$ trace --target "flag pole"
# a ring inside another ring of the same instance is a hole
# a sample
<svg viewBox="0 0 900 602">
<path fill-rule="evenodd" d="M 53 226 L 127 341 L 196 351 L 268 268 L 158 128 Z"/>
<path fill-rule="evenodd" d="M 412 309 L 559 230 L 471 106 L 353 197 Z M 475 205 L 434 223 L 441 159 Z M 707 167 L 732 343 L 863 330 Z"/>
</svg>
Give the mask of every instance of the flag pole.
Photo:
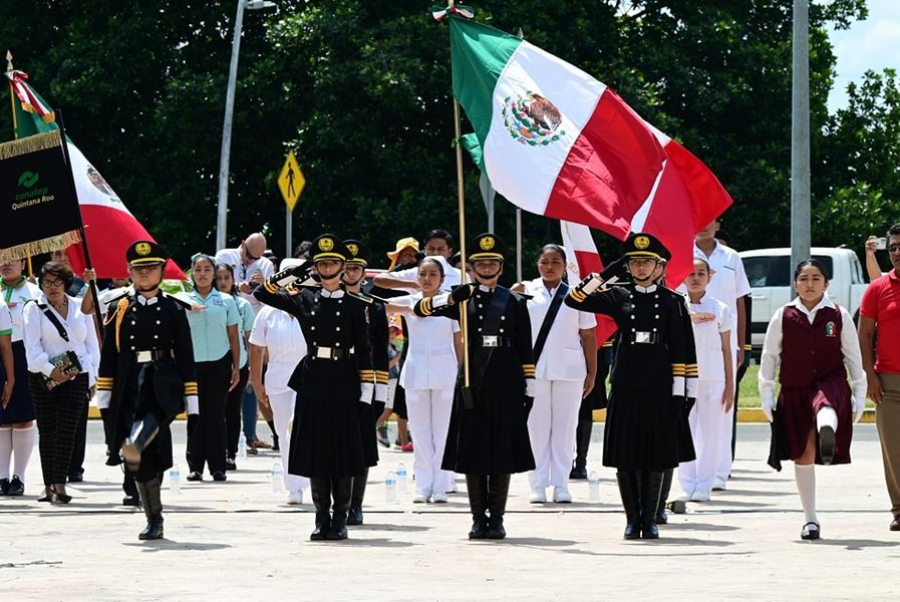
<svg viewBox="0 0 900 602">
<path fill-rule="evenodd" d="M 459 223 L 461 266 L 461 285 L 465 285 L 467 281 L 466 260 L 467 262 L 465 222 L 464 186 L 459 101 L 454 97 L 453 101 L 454 117 L 455 145 L 457 174 Z M 459 310 L 460 324 L 463 342 L 463 362 L 464 384 L 465 390 L 469 390 L 470 382 L 468 336 L 467 301 L 463 301 Z"/>
<path fill-rule="evenodd" d="M 10 97 L 14 139 L 18 139 L 17 126 L 17 117 L 15 107 L 15 94 L 12 87 L 12 82 L 8 80 Z M 6 72 L 11 73 L 14 69 L 12 61 L 13 57 L 12 53 L 8 50 L 6 54 L 7 66 Z M 28 256 L 26 260 L 29 279 L 34 277 L 33 270 L 32 257 Z"/>
</svg>

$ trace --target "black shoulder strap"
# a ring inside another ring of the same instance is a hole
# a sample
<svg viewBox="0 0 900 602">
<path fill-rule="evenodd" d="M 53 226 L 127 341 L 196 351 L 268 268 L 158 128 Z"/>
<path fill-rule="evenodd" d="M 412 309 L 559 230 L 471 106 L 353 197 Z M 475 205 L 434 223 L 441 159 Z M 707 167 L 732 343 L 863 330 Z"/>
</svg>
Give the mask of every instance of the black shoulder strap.
<svg viewBox="0 0 900 602">
<path fill-rule="evenodd" d="M 39 302 L 38 307 L 42 310 L 44 314 L 56 328 L 60 336 L 64 341 L 69 342 L 69 337 L 66 329 L 55 315 L 46 304 L 40 304 Z"/>
<path fill-rule="evenodd" d="M 547 338 L 564 299 L 568 292 L 569 286 L 561 281 L 550 304 L 533 347 L 533 354 L 535 366 L 537 364 L 546 343 Z"/>
</svg>

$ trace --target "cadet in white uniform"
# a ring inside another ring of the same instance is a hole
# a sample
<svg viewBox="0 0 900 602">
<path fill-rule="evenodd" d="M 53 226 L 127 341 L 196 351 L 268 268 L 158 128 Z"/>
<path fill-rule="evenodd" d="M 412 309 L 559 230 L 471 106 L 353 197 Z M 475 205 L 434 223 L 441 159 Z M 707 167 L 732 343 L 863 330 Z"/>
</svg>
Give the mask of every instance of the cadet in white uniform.
<svg viewBox="0 0 900 602">
<path fill-rule="evenodd" d="M 424 297 L 432 297 L 438 293 L 445 280 L 445 270 L 452 269 L 442 256 L 424 258 L 418 268 L 418 284 L 422 291 L 411 296 L 392 299 L 387 311 L 403 313 L 406 320 L 408 335 L 408 351 L 399 383 L 405 390 L 409 422 L 416 437 L 414 448 L 415 502 L 446 503 L 453 473 L 441 469 L 445 449 L 458 370 L 458 354 L 461 350 L 460 328 L 457 321 L 427 319 L 416 316 L 411 309 Z"/>
<path fill-rule="evenodd" d="M 696 350 L 699 376 L 696 402 L 689 415 L 689 423 L 697 459 L 680 464 L 678 475 L 683 494 L 678 498 L 682 501 L 708 502 L 716 476 L 721 440 L 725 426 L 722 418 L 734 405 L 734 372 L 732 362 L 731 338 L 732 322 L 729 309 L 723 302 L 714 298 L 707 292 L 710 280 L 716 280 L 705 257 L 695 257 L 693 270 L 685 282 L 690 300 L 689 305 Z"/>
<path fill-rule="evenodd" d="M 568 488 L 568 483 L 575 446 L 576 429 L 581 401 L 593 388 L 597 371 L 596 321 L 593 314 L 578 311 L 562 304 L 570 288 L 561 280 L 566 268 L 565 252 L 559 245 L 549 244 L 543 247 L 536 265 L 542 277 L 523 283 L 523 291 L 532 297 L 527 301 L 536 364 L 535 401 L 527 422 L 536 468 L 528 474 L 531 487 L 530 503 L 543 503 L 547 501 L 546 488 L 553 485 L 553 501 L 557 503 L 570 503 L 572 498 Z"/>
<path fill-rule="evenodd" d="M 296 392 L 288 386 L 288 381 L 297 364 L 307 353 L 307 345 L 297 319 L 287 313 L 269 306 L 263 306 L 255 319 L 250 337 L 251 369 L 251 379 L 259 401 L 272 409 L 273 418 L 280 444 L 281 461 L 283 468 L 285 488 L 288 492 L 288 504 L 295 505 L 302 503 L 302 494 L 309 486 L 309 478 L 289 473 L 290 439 L 289 422 L 294 415 Z M 303 260 L 285 259 L 280 266 L 281 271 L 292 265 L 300 265 Z M 268 352 L 268 362 L 263 383 L 264 353 Z"/>
</svg>

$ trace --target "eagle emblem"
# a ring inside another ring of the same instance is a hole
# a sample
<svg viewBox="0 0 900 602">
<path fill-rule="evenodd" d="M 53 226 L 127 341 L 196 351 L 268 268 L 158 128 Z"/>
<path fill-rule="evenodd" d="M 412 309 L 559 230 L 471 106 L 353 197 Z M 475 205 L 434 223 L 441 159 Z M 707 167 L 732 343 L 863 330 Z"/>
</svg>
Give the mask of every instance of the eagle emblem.
<svg viewBox="0 0 900 602">
<path fill-rule="evenodd" d="M 141 242 L 137 244 L 135 248 L 136 253 L 141 256 L 146 256 L 150 254 L 151 248 L 150 244 Z"/>
<path fill-rule="evenodd" d="M 346 245 L 348 249 L 354 257 L 358 255 L 359 251 L 359 246 L 354 243 L 350 243 Z"/>
<path fill-rule="evenodd" d="M 490 236 L 485 236 L 487 237 L 482 238 L 479 244 L 482 250 L 488 251 L 494 248 L 495 242 L 494 238 Z"/>
<path fill-rule="evenodd" d="M 559 130 L 562 120 L 561 114 L 556 106 L 542 95 L 530 91 L 522 95 L 508 96 L 503 100 L 501 115 L 505 126 L 514 140 L 530 146 L 547 146 L 566 136 L 565 131 Z"/>
<path fill-rule="evenodd" d="M 648 237 L 644 236 L 639 236 L 635 238 L 634 244 L 637 249 L 643 250 L 649 247 L 650 241 Z"/>
<path fill-rule="evenodd" d="M 324 238 L 320 240 L 319 245 L 320 250 L 326 252 L 331 251 L 334 247 L 334 241 L 329 238 Z"/>
</svg>

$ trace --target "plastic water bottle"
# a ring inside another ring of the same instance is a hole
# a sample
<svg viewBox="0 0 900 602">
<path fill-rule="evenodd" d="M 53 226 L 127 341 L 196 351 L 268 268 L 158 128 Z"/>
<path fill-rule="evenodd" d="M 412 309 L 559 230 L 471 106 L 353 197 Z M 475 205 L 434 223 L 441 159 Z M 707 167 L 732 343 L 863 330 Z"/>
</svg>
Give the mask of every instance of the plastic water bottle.
<svg viewBox="0 0 900 602">
<path fill-rule="evenodd" d="M 273 465 L 270 476 L 272 489 L 273 493 L 278 493 L 282 492 L 283 480 L 284 473 L 283 468 L 280 462 L 276 461 Z"/>
<path fill-rule="evenodd" d="M 181 480 L 181 474 L 180 469 L 178 463 L 175 463 L 171 468 L 168 475 L 169 479 L 168 487 L 170 492 L 174 494 L 180 494 Z"/>
<path fill-rule="evenodd" d="M 408 474 L 405 465 L 402 461 L 398 466 L 397 470 L 396 475 L 397 486 L 399 494 L 407 494 L 408 478 Z"/>
<path fill-rule="evenodd" d="M 245 434 L 241 431 L 238 443 L 238 450 L 237 454 L 239 459 L 247 459 L 247 440 Z"/>
<path fill-rule="evenodd" d="M 397 481 L 395 473 L 393 471 L 389 471 L 386 476 L 385 480 L 386 502 L 393 503 L 397 501 Z"/>
<path fill-rule="evenodd" d="M 588 478 L 589 490 L 589 501 L 592 503 L 600 503 L 601 500 L 600 495 L 600 480 L 599 475 L 595 472 L 591 472 Z"/>
</svg>

